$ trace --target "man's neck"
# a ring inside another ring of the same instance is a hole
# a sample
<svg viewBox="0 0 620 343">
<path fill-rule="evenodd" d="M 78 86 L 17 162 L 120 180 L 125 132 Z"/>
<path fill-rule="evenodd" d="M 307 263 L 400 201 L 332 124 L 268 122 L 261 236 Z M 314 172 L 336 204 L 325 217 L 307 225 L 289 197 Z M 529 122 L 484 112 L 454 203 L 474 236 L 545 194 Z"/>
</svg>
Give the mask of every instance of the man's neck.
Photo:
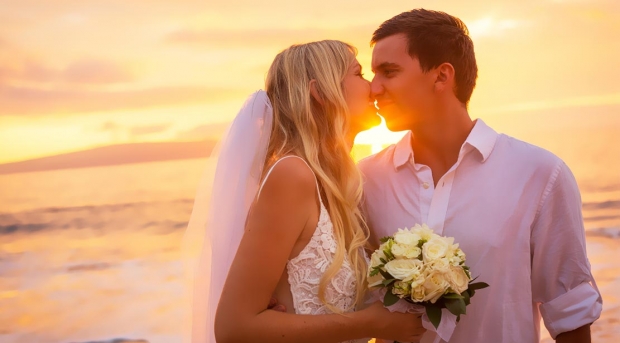
<svg viewBox="0 0 620 343">
<path fill-rule="evenodd" d="M 432 116 L 432 120 L 421 124 L 412 128 L 413 135 L 411 144 L 413 149 L 416 163 L 423 164 L 429 166 L 433 172 L 433 176 L 435 183 L 456 163 L 461 147 L 467 138 L 474 126 L 474 124 L 465 108 L 461 107 L 450 112 L 437 113 Z"/>
</svg>

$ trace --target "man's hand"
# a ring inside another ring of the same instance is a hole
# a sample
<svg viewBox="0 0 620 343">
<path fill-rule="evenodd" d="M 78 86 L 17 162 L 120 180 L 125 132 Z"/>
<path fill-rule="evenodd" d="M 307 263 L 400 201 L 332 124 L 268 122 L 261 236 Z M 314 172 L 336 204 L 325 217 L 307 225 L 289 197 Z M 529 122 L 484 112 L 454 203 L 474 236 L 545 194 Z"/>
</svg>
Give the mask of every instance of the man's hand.
<svg viewBox="0 0 620 343">
<path fill-rule="evenodd" d="M 274 297 L 272 297 L 269 302 L 267 309 L 270 310 L 272 310 L 280 312 L 286 312 L 286 307 L 283 305 L 278 303 L 278 300 Z"/>
</svg>

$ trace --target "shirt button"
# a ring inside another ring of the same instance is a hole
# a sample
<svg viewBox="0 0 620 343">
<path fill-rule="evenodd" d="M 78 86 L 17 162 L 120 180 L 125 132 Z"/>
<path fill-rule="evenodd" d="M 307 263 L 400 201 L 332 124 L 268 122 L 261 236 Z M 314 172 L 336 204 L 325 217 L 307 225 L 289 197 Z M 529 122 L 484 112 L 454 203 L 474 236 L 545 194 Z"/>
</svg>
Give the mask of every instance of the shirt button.
<svg viewBox="0 0 620 343">
<path fill-rule="evenodd" d="M 426 189 L 428 189 L 430 186 L 428 182 L 424 182 L 423 184 L 423 188 Z"/>
</svg>

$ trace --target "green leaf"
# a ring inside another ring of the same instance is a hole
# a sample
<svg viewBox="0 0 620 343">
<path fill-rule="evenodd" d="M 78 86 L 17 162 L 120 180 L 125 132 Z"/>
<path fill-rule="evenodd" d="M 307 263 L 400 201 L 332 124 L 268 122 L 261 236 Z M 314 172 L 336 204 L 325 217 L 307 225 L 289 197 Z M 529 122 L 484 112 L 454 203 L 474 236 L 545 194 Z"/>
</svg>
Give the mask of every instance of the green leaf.
<svg viewBox="0 0 620 343">
<path fill-rule="evenodd" d="M 468 289 L 475 290 L 477 290 L 489 287 L 490 286 L 486 283 L 482 282 L 477 282 L 479 283 L 470 283 L 468 287 Z"/>
<path fill-rule="evenodd" d="M 380 238 L 380 242 L 383 243 L 387 242 L 388 240 L 392 238 L 391 236 L 387 236 L 387 237 Z"/>
<path fill-rule="evenodd" d="M 384 258 L 380 258 L 380 261 L 384 264 L 385 264 L 389 261 L 386 261 Z"/>
<path fill-rule="evenodd" d="M 387 280 L 388 279 L 395 279 L 392 275 L 388 273 L 388 272 L 381 269 L 379 269 L 379 271 L 383 277 L 383 278 Z"/>
<path fill-rule="evenodd" d="M 464 291 L 461 295 L 463 298 L 466 306 L 469 305 L 470 305 L 470 296 L 468 291 L 466 291 L 468 290 Z"/>
<path fill-rule="evenodd" d="M 396 303 L 400 298 L 392 293 L 391 289 L 388 289 L 384 297 L 383 304 L 384 302 L 384 306 L 390 306 Z"/>
<path fill-rule="evenodd" d="M 379 274 L 380 269 L 379 268 L 375 268 L 370 272 L 369 276 L 371 276 L 371 277 L 376 275 Z"/>
<path fill-rule="evenodd" d="M 443 295 L 444 300 L 445 299 L 463 299 L 464 297 L 462 295 L 454 293 L 449 293 L 445 295 Z"/>
<path fill-rule="evenodd" d="M 463 299 L 445 299 L 444 303 L 446 307 L 450 312 L 456 316 L 458 316 L 461 314 L 466 314 L 466 307 L 465 303 Z"/>
<path fill-rule="evenodd" d="M 387 279 L 382 281 L 383 285 L 386 287 L 395 282 L 396 281 L 398 280 L 394 279 Z"/>
<path fill-rule="evenodd" d="M 437 329 L 440 323 L 442 314 L 441 308 L 437 307 L 438 306 L 428 305 L 430 306 L 426 306 L 426 313 L 429 319 L 435 328 Z"/>
</svg>

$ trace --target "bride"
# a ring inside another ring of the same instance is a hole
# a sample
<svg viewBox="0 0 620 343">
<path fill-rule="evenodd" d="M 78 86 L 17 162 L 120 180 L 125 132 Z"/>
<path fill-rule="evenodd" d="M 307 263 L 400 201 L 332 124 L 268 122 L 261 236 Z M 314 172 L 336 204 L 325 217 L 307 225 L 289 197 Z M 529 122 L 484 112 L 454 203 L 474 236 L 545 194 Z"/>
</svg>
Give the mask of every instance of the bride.
<svg viewBox="0 0 620 343">
<path fill-rule="evenodd" d="M 364 78 L 353 47 L 340 41 L 320 41 L 290 47 L 277 55 L 268 72 L 264 89 L 252 95 L 237 116 L 221 145 L 216 169 L 209 194 L 210 204 L 198 200 L 208 198 L 205 194 L 197 196 L 189 229 L 200 227 L 206 234 L 196 275 L 193 304 L 192 343 L 263 342 L 320 342 L 367 341 L 371 337 L 402 341 L 416 341 L 421 337 L 419 314 L 392 313 L 378 302 L 364 306 L 367 267 L 364 249 L 368 236 L 368 230 L 358 208 L 361 197 L 361 178 L 349 153 L 355 134 L 378 121 L 370 96 L 370 84 Z M 268 304 L 273 296 L 286 307 L 286 312 L 267 310 Z"/>
</svg>

